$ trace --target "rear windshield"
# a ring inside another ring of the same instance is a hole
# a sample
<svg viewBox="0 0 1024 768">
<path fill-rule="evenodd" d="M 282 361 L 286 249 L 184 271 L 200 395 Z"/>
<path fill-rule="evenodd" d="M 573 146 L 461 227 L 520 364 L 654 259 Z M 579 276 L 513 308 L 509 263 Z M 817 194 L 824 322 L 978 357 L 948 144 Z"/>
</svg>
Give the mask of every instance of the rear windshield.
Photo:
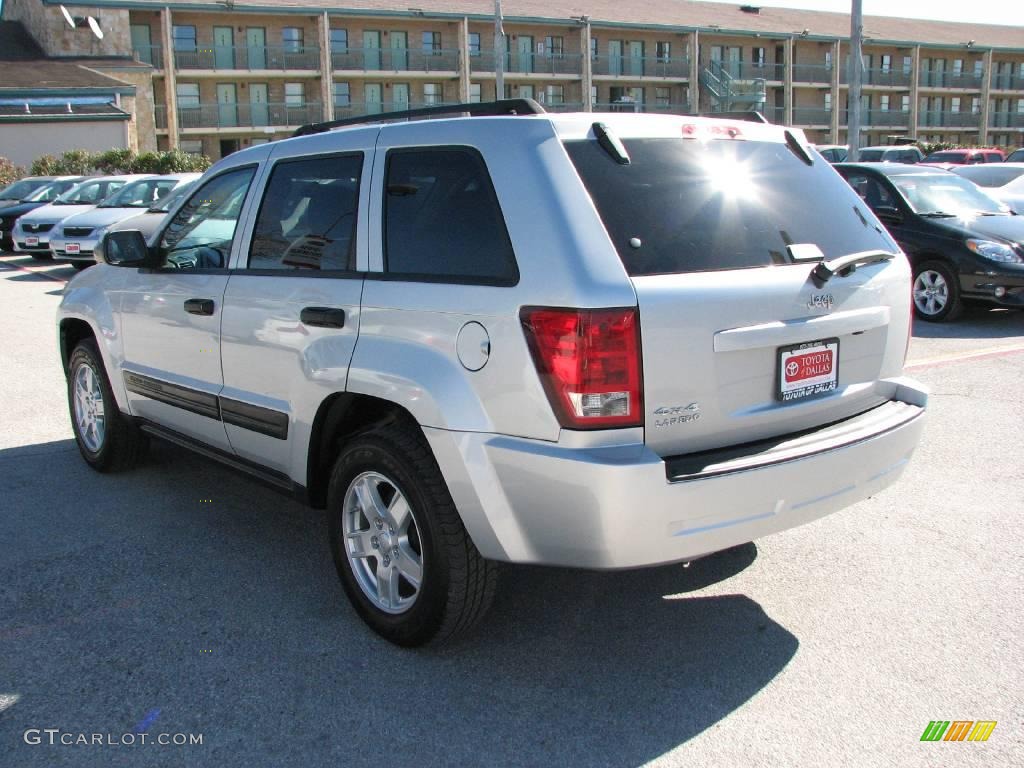
<svg viewBox="0 0 1024 768">
<path fill-rule="evenodd" d="M 897 246 L 876 222 L 855 193 L 827 163 L 820 160 L 809 167 L 783 143 L 659 138 L 623 140 L 632 163 L 622 166 L 594 140 L 565 142 L 566 149 L 590 194 L 628 273 L 633 276 L 747 268 L 792 263 L 786 247 L 792 244 L 815 244 L 829 258 L 870 250 L 896 251 Z"/>
<path fill-rule="evenodd" d="M 882 160 L 885 150 L 864 149 L 858 152 L 858 160 L 862 162 L 877 162 Z"/>
<path fill-rule="evenodd" d="M 967 162 L 967 154 L 959 152 L 936 152 L 926 157 L 925 162 L 932 163 L 944 163 L 961 164 Z"/>
</svg>

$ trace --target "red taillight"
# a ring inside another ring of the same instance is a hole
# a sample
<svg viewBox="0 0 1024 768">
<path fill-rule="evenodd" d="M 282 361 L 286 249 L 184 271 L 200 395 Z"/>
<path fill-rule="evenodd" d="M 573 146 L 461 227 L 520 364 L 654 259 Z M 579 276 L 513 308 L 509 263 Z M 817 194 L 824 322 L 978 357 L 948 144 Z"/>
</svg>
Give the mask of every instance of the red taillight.
<svg viewBox="0 0 1024 768">
<path fill-rule="evenodd" d="M 588 310 L 523 308 L 521 318 L 536 368 L 561 425 L 571 429 L 604 428 L 642 425 L 642 385 L 638 313 L 636 308 Z"/>
</svg>

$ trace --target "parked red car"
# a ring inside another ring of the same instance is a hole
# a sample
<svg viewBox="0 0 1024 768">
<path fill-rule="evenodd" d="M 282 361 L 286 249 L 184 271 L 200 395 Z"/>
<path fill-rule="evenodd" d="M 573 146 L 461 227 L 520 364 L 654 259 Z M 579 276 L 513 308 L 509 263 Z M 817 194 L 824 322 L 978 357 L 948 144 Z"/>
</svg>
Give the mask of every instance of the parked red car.
<svg viewBox="0 0 1024 768">
<path fill-rule="evenodd" d="M 923 162 L 928 164 L 945 165 L 959 165 L 1004 162 L 1006 158 L 1004 152 L 998 149 L 987 149 L 951 149 L 935 152 L 927 156 Z"/>
</svg>

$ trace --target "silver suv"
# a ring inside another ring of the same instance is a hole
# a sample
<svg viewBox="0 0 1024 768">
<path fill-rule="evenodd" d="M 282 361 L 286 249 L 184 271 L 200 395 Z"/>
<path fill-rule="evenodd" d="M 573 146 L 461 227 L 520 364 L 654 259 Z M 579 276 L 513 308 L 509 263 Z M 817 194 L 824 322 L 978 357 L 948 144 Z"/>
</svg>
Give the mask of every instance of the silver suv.
<svg viewBox="0 0 1024 768">
<path fill-rule="evenodd" d="M 355 610 L 383 637 L 405 646 L 443 639 L 471 626 L 488 608 L 500 562 L 619 569 L 686 561 L 821 517 L 879 491 L 900 476 L 922 434 L 926 393 L 902 374 L 911 319 L 909 263 L 869 209 L 796 130 L 723 120 L 639 114 L 546 114 L 538 107 L 499 103 L 469 110 L 472 116 L 329 129 L 235 153 L 210 169 L 147 242 L 139 232 L 109 232 L 98 247 L 100 266 L 77 276 L 66 289 L 57 319 L 74 431 L 84 459 L 100 472 L 125 468 L 139 457 L 150 434 L 193 449 L 325 508 L 336 569 Z"/>
</svg>

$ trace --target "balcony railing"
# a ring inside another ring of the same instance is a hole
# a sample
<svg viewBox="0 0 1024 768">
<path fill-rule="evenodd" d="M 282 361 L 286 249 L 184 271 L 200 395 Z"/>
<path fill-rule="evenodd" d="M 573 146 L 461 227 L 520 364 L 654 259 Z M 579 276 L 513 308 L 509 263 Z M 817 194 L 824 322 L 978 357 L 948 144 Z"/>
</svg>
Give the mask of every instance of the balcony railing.
<svg viewBox="0 0 1024 768">
<path fill-rule="evenodd" d="M 600 55 L 593 58 L 592 63 L 592 74 L 596 76 L 637 77 L 656 77 L 680 79 L 685 79 L 689 77 L 689 57 L 667 57 L 649 56 L 641 57 Z"/>
<path fill-rule="evenodd" d="M 316 47 L 307 47 L 299 49 L 288 46 L 217 46 L 210 48 L 198 48 L 194 50 L 174 50 L 174 60 L 176 69 L 224 70 L 318 70 L 320 66 L 320 54 Z"/>
<path fill-rule="evenodd" d="M 645 103 L 635 102 L 623 102 L 597 102 L 592 105 L 592 112 L 628 112 L 632 111 L 656 114 L 674 114 L 681 115 L 689 113 L 689 105 L 680 103 L 649 102 Z"/>
<path fill-rule="evenodd" d="M 868 86 L 889 86 L 910 88 L 911 80 L 911 74 L 902 70 L 878 68 L 864 69 L 862 80 L 862 84 Z M 848 84 L 850 72 L 848 68 L 844 67 L 841 73 L 841 83 Z"/>
<path fill-rule="evenodd" d="M 1024 74 L 1017 75 L 1008 73 L 994 72 L 991 77 L 991 88 L 998 90 L 1024 90 Z"/>
<path fill-rule="evenodd" d="M 715 60 L 709 60 L 704 65 L 717 75 L 724 73 L 732 80 L 747 81 L 756 80 L 783 81 L 785 77 L 785 64 L 762 64 Z"/>
<path fill-rule="evenodd" d="M 990 114 L 990 127 L 995 128 L 1024 128 L 1024 113 L 1016 112 L 995 112 Z"/>
<path fill-rule="evenodd" d="M 384 71 L 447 72 L 456 72 L 459 68 L 459 51 L 446 49 L 430 50 L 403 48 L 349 48 L 342 51 L 332 51 L 331 56 L 332 66 L 335 71 L 352 71 L 361 72 Z"/>
<path fill-rule="evenodd" d="M 968 128 L 976 128 L 980 126 L 980 114 L 969 112 L 923 111 L 918 114 L 918 125 L 922 127 L 945 127 Z"/>
<path fill-rule="evenodd" d="M 133 49 L 134 58 L 138 61 L 152 65 L 156 69 L 163 69 L 163 54 L 162 47 L 158 45 L 149 45 L 147 46 L 135 46 Z"/>
<path fill-rule="evenodd" d="M 759 110 L 770 123 L 782 125 L 785 121 L 785 107 L 781 106 L 765 106 Z"/>
<path fill-rule="evenodd" d="M 580 75 L 582 71 L 582 55 L 574 52 L 554 53 L 540 53 L 512 52 L 505 55 L 504 69 L 507 75 L 524 74 Z M 495 71 L 493 52 L 484 50 L 477 56 L 470 56 L 470 73 L 490 73 Z"/>
<path fill-rule="evenodd" d="M 861 114 L 862 125 L 866 127 L 909 127 L 909 112 L 894 110 L 882 110 L 863 110 Z"/>
<path fill-rule="evenodd" d="M 343 119 L 392 112 L 399 112 L 426 107 L 451 105 L 456 102 L 434 101 L 427 102 L 421 101 L 407 101 L 364 102 L 354 101 L 340 102 L 336 100 L 334 108 L 334 119 Z"/>
<path fill-rule="evenodd" d="M 940 88 L 954 88 L 974 90 L 980 90 L 983 78 L 982 74 L 968 73 L 955 73 L 951 71 L 921 71 L 918 77 L 918 82 L 921 87 Z"/>
<path fill-rule="evenodd" d="M 831 65 L 823 64 L 819 65 L 815 64 L 796 64 L 793 68 L 793 81 L 799 83 L 811 83 L 830 84 L 832 80 L 834 70 Z"/>
<path fill-rule="evenodd" d="M 810 107 L 795 107 L 792 111 L 793 117 L 792 124 L 797 126 L 806 125 L 816 125 L 827 126 L 831 124 L 832 118 L 832 111 L 824 108 Z"/>
<path fill-rule="evenodd" d="M 193 107 L 178 107 L 178 129 L 213 128 L 235 128 L 246 129 L 268 127 L 295 127 L 322 120 L 322 109 L 320 103 L 309 103 L 298 105 L 279 103 L 253 104 L 249 103 L 218 103 L 214 104 L 203 104 Z M 155 108 L 156 128 L 161 129 L 167 128 L 166 106 L 160 105 Z"/>
</svg>

